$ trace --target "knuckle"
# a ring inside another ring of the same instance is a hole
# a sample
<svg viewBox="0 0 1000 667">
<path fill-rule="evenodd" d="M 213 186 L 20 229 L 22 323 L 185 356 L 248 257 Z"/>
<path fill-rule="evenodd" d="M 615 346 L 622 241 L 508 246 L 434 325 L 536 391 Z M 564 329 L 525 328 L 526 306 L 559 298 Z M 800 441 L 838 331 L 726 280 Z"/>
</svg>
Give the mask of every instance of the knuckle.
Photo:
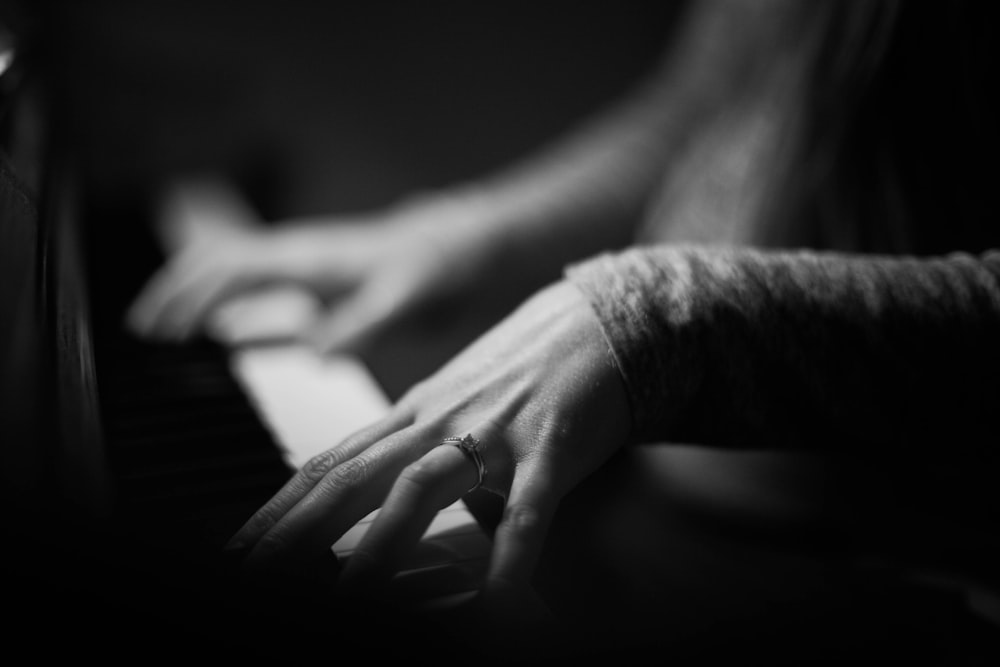
<svg viewBox="0 0 1000 667">
<path fill-rule="evenodd" d="M 399 479 L 418 487 L 425 487 L 431 482 L 434 476 L 435 466 L 424 460 L 420 459 L 408 465 L 402 472 Z"/>
<path fill-rule="evenodd" d="M 262 536 L 258 542 L 255 550 L 266 555 L 278 553 L 284 550 L 287 546 L 287 540 L 279 533 L 275 531 L 271 531 Z"/>
<path fill-rule="evenodd" d="M 351 487 L 364 482 L 368 479 L 370 472 L 370 464 L 366 459 L 359 457 L 355 457 L 338 465 L 328 476 L 332 485 L 336 488 L 342 488 Z"/>
<path fill-rule="evenodd" d="M 255 533 L 265 533 L 277 523 L 277 516 L 273 508 L 269 506 L 265 506 L 258 511 L 250 520 L 248 523 L 249 530 Z"/>
<path fill-rule="evenodd" d="M 315 456 L 306 463 L 302 469 L 302 473 L 309 479 L 313 481 L 324 476 L 336 467 L 340 459 L 333 450 L 327 450 Z"/>
<path fill-rule="evenodd" d="M 397 403 L 397 407 L 415 413 L 428 394 L 428 381 L 424 379 L 413 384 L 400 399 Z"/>
<path fill-rule="evenodd" d="M 541 513 L 535 508 L 531 506 L 523 504 L 510 504 L 504 510 L 502 523 L 507 530 L 519 532 L 532 532 L 538 529 L 543 523 Z"/>
</svg>

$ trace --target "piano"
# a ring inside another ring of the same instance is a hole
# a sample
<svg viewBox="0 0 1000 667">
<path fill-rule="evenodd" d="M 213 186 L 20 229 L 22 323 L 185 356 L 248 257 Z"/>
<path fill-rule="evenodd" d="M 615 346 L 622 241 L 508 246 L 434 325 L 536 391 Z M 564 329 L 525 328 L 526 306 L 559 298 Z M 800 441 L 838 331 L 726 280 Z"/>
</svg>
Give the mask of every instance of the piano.
<svg viewBox="0 0 1000 667">
<path fill-rule="evenodd" d="M 10 600 L 25 612 L 13 627 L 27 639 L 59 629 L 69 645 L 111 633 L 167 651 L 218 650 L 227 654 L 288 649 L 284 642 L 258 648 L 244 635 L 265 622 L 269 633 L 290 639 L 336 626 L 360 642 L 391 631 L 402 643 L 384 649 L 387 656 L 416 636 L 423 646 L 455 645 L 454 633 L 438 631 L 474 596 L 490 545 L 488 535 L 460 501 L 440 512 L 409 567 L 392 583 L 392 599 L 343 607 L 333 590 L 271 590 L 247 581 L 221 550 L 227 539 L 286 482 L 299 465 L 388 410 L 388 399 L 359 358 L 324 359 L 296 344 L 234 347 L 207 337 L 185 344 L 158 344 L 133 338 L 122 326 L 124 307 L 166 252 L 155 234 L 149 201 L 142 197 L 110 207 L 90 200 L 60 113 L 58 96 L 19 42 L 0 40 L 2 148 L 0 155 L 0 303 L 4 325 L 0 333 L 0 432 L 4 448 L 3 497 L 13 517 L 8 535 Z M 331 564 L 346 560 L 376 513 L 361 522 L 332 547 Z"/>
<path fill-rule="evenodd" d="M 480 571 L 474 558 L 460 574 L 431 562 L 418 562 L 400 582 L 415 607 L 341 606 L 335 596 L 263 591 L 247 585 L 218 550 L 227 537 L 288 478 L 293 466 L 321 443 L 299 441 L 281 410 L 271 412 L 288 394 L 264 378 L 276 372 L 296 385 L 355 377 L 373 415 L 385 405 L 362 365 L 350 358 L 318 365 L 294 345 L 231 349 L 207 338 L 186 346 L 159 346 L 131 339 L 120 327 L 121 310 L 163 253 L 147 222 L 151 214 L 144 196 L 95 209 L 65 131 L 65 109 L 43 74 L 23 59 L 6 57 L 11 43 L 0 38 L 0 438 L 4 505 L 8 511 L 4 545 L 6 602 L 18 613 L 6 624 L 7 637 L 68 659 L 96 653 L 125 657 L 255 657 L 274 652 L 287 658 L 305 651 L 329 658 L 356 657 L 351 642 L 365 646 L 358 654 L 406 658 L 417 646 L 437 662 L 488 663 L 492 634 L 467 625 L 462 600 Z M 975 645 L 977 629 L 957 611 L 964 602 L 959 596 L 896 585 L 893 577 L 857 576 L 851 565 L 827 557 L 840 537 L 822 522 L 816 541 L 800 539 L 816 526 L 794 514 L 800 507 L 768 489 L 766 496 L 795 515 L 774 530 L 781 541 L 815 544 L 820 557 L 760 540 L 762 526 L 736 512 L 738 527 L 715 521 L 755 496 L 756 488 L 743 489 L 711 455 L 680 448 L 667 457 L 633 449 L 594 479 L 617 493 L 568 496 L 540 573 L 581 631 L 577 642 L 591 657 L 640 658 L 625 650 L 674 633 L 685 640 L 668 643 L 673 658 L 704 657 L 731 646 L 730 655 L 766 647 L 787 660 L 827 649 L 834 665 L 853 660 L 857 651 L 898 659 L 930 645 L 907 632 L 906 617 L 927 616 L 919 628 L 969 625 L 956 631 Z M 483 545 L 461 506 L 444 511 L 428 540 L 433 555 L 436 535 L 457 534 Z M 363 524 L 333 547 L 345 559 Z M 676 484 L 666 493 L 647 482 L 658 474 Z M 694 504 L 682 491 L 687 483 L 708 499 Z M 648 600 L 651 614 L 615 603 L 630 603 Z M 839 640 L 852 632 L 861 639 L 845 647 Z"/>
</svg>

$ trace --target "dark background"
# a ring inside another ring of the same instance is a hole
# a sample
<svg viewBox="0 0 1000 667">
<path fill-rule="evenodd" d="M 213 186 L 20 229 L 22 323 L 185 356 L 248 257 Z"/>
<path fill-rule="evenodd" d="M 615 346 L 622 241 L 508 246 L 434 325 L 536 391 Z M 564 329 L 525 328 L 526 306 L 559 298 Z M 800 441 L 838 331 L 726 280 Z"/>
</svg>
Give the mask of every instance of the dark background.
<svg viewBox="0 0 1000 667">
<path fill-rule="evenodd" d="M 30 39 L 52 85 L 60 135 L 78 163 L 88 209 L 83 230 L 90 242 L 91 263 L 100 265 L 96 305 L 108 304 L 111 317 L 151 266 L 140 242 L 150 191 L 167 177 L 216 168 L 236 176 L 268 217 L 355 210 L 382 205 L 412 190 L 438 187 L 482 173 L 524 155 L 624 92 L 653 62 L 663 46 L 680 2 L 423 2 L 369 3 L 158 0 L 70 2 L 47 1 L 0 5 L 0 17 Z M 102 640 L 90 627 L 103 624 L 90 597 L 69 605 L 58 589 L 66 579 L 100 591 L 102 571 L 66 558 L 47 541 L 25 550 L 28 559 L 44 556 L 35 568 L 52 582 L 21 615 L 30 623 L 44 616 L 66 623 L 74 640 L 65 646 L 76 653 L 82 640 Z M 146 629 L 161 650 L 170 642 L 155 626 L 164 616 L 143 607 L 130 629 Z M 396 369 L 412 350 L 394 348 L 381 358 L 383 384 L 387 367 Z M 407 370 L 410 376 L 438 362 L 438 349 Z M 891 603 L 873 607 L 872 616 L 907 605 L 890 591 Z M 869 628 L 867 616 L 856 621 L 873 633 L 888 632 L 883 618 Z M 839 646 L 838 624 L 832 624 L 828 639 Z M 778 570 L 763 585 L 790 576 Z M 107 299 L 109 289 L 118 290 L 123 300 Z M 705 556 L 694 553 L 689 562 L 700 566 Z M 730 554 L 714 543 L 707 553 Z M 907 621 L 888 614 L 889 626 Z M 743 573 L 743 555 L 731 553 Z M 70 540 L 55 533 L 57 547 Z M 64 637 L 68 628 L 56 625 L 55 632 Z M 684 580 L 693 590 L 700 580 Z"/>
<path fill-rule="evenodd" d="M 656 59 L 680 2 L 311 2 L 302 0 L 230 2 L 141 0 L 134 2 L 50 2 L 43 5 L 49 49 L 71 113 L 73 133 L 96 191 L 110 196 L 139 187 L 173 172 L 216 167 L 238 170 L 257 184 L 256 196 L 272 215 L 284 215 L 370 207 L 413 189 L 438 186 L 469 177 L 520 156 L 623 92 Z"/>
</svg>

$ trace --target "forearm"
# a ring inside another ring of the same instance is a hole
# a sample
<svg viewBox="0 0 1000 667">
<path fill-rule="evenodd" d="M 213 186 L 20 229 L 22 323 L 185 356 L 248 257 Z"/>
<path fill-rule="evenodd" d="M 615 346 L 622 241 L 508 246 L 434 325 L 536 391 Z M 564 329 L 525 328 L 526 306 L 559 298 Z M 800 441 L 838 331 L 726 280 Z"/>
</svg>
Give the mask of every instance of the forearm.
<svg viewBox="0 0 1000 667">
<path fill-rule="evenodd" d="M 662 187 L 664 180 L 683 175 L 691 147 L 717 140 L 717 127 L 727 124 L 733 113 L 759 109 L 763 98 L 773 99 L 775 87 L 793 87 L 794 69 L 801 66 L 814 42 L 811 14 L 791 0 L 703 0 L 692 4 L 658 64 L 622 102 L 591 118 L 527 158 L 496 173 L 477 178 L 449 193 L 468 197 L 479 205 L 484 223 L 513 256 L 532 259 L 531 265 L 548 265 L 557 275 L 565 263 L 632 242 L 652 193 Z"/>
<path fill-rule="evenodd" d="M 434 192 L 422 193 L 372 217 L 392 228 L 397 220 L 407 227 L 421 226 L 431 237 L 444 234 L 469 239 L 464 245 L 493 273 L 508 271 L 513 263 L 524 293 L 557 278 L 564 265 L 607 249 L 620 248 L 632 242 L 652 193 L 663 187 L 664 179 L 676 180 L 680 189 L 689 192 L 684 173 L 691 170 L 691 146 L 707 145 L 711 151 L 718 141 L 718 128 L 728 126 L 733 113 L 755 115 L 773 99 L 775 88 L 789 88 L 794 69 L 801 66 L 813 41 L 811 13 L 803 11 L 796 0 L 701 0 L 693 2 L 659 64 L 619 103 L 590 118 L 535 153 L 503 169 Z M 318 233 L 311 221 L 296 221 L 299 233 L 313 241 Z"/>
<path fill-rule="evenodd" d="M 933 259 L 856 257 L 811 253 L 781 253 L 661 246 L 602 257 L 571 269 L 568 276 L 587 294 L 599 315 L 628 387 L 637 439 L 685 441 L 727 446 L 800 447 L 901 446 L 958 441 L 982 442 L 972 436 L 990 423 L 1000 402 L 1000 252 L 976 258 L 962 254 Z"/>
</svg>

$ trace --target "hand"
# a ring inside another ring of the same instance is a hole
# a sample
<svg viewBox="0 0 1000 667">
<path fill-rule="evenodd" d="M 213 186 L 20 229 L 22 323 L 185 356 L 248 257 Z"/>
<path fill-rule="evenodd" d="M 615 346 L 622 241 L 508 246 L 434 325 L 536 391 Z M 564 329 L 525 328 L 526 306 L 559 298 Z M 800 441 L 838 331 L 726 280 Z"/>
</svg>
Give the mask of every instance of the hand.
<svg viewBox="0 0 1000 667">
<path fill-rule="evenodd" d="M 407 393 L 383 419 L 308 462 L 232 539 L 229 548 L 247 552 L 246 565 L 251 572 L 304 574 L 327 558 L 332 544 L 351 526 L 377 508 L 382 508 L 343 571 L 340 582 L 354 590 L 375 590 L 399 569 L 406 554 L 416 545 L 436 512 L 461 498 L 478 480 L 477 469 L 458 447 L 440 443 L 448 436 L 471 434 L 479 440 L 487 472 L 483 487 L 506 500 L 504 515 L 495 533 L 483 599 L 504 600 L 527 588 L 550 523 L 561 498 L 608 459 L 628 439 L 630 418 L 624 387 L 594 313 L 576 288 L 564 281 L 541 291 L 434 374 Z"/>
<path fill-rule="evenodd" d="M 470 200 L 440 197 L 413 200 L 374 214 L 349 218 L 329 218 L 304 224 L 291 223 L 270 227 L 250 221 L 216 226 L 216 233 L 195 235 L 189 243 L 180 245 L 169 260 L 148 282 L 129 310 L 127 324 L 141 336 L 182 341 L 208 326 L 221 307 L 261 290 L 286 287 L 302 288 L 320 300 L 325 311 L 311 330 L 300 333 L 323 351 L 349 351 L 394 324 L 483 281 L 489 271 L 492 246 L 477 219 L 481 212 Z M 187 207 L 186 219 L 216 214 L 210 205 Z M 184 220 L 187 227 L 197 227 L 198 221 Z"/>
</svg>

